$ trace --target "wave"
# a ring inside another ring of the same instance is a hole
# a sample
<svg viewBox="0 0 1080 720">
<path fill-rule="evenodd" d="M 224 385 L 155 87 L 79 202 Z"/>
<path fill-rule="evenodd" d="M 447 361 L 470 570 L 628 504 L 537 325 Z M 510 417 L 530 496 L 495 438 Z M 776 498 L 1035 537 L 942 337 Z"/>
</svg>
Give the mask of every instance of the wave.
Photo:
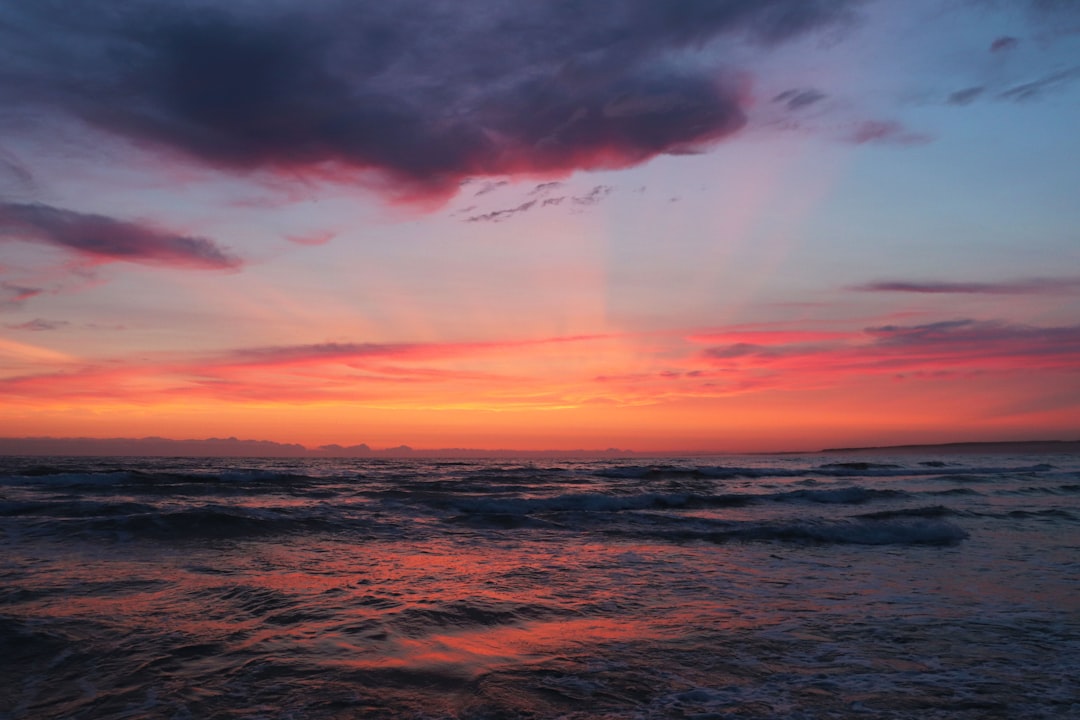
<svg viewBox="0 0 1080 720">
<path fill-rule="evenodd" d="M 626 465 L 596 470 L 593 474 L 602 477 L 620 479 L 658 480 L 669 479 L 735 479 L 788 478 L 808 475 L 839 478 L 858 477 L 873 477 L 938 476 L 944 480 L 976 482 L 991 480 L 990 476 L 1018 473 L 1041 473 L 1054 470 L 1055 466 L 1045 463 L 1022 466 L 1007 466 L 969 467 L 936 462 L 920 462 L 913 466 L 890 463 L 856 462 L 835 462 L 816 465 L 808 464 L 802 467 L 776 467 L 672 465 Z M 948 474 L 942 474 L 943 467 L 948 469 Z"/>
<path fill-rule="evenodd" d="M 126 514 L 119 513 L 75 516 L 65 520 L 49 519 L 50 524 L 58 524 L 55 530 L 61 533 L 86 533 L 109 536 L 118 539 L 146 539 L 170 541 L 234 538 L 275 534 L 304 533 L 341 530 L 344 526 L 343 522 L 328 515 L 322 516 L 312 513 L 297 513 L 286 510 L 205 505 L 169 511 L 159 510 Z"/>
<path fill-rule="evenodd" d="M 59 518 L 81 518 L 103 516 L 133 515 L 143 513 L 152 513 L 157 510 L 151 505 L 134 502 L 106 502 L 87 500 L 32 500 L 28 501 L 12 501 L 0 502 L 0 516 L 12 517 L 21 516 L 45 516 Z"/>
<path fill-rule="evenodd" d="M 115 469 L 70 471 L 57 468 L 46 467 L 42 468 L 29 468 L 0 476 L 0 485 L 77 489 L 111 489 L 136 487 L 145 490 L 175 490 L 188 486 L 204 491 L 215 486 L 231 488 L 274 486 L 297 486 L 320 482 L 325 479 L 306 475 L 260 470 L 224 470 L 217 472 L 184 473 L 180 472 L 151 472 L 135 469 Z"/>
<path fill-rule="evenodd" d="M 595 493 L 581 493 L 542 498 L 444 498 L 445 502 L 462 512 L 490 515 L 527 515 L 538 513 L 571 512 L 606 513 L 635 510 L 689 509 L 707 507 L 736 507 L 754 503 L 756 496 L 743 494 L 709 495 L 647 493 L 634 495 L 610 495 Z"/>
<path fill-rule="evenodd" d="M 930 518 L 915 517 L 894 519 L 860 518 L 841 520 L 817 520 L 782 522 L 764 522 L 731 523 L 727 529 L 639 530 L 624 534 L 642 535 L 677 541 L 705 541 L 715 543 L 724 543 L 742 541 L 772 541 L 802 544 L 901 545 L 923 545 L 944 546 L 956 544 L 970 536 L 965 530 L 947 521 Z"/>
<path fill-rule="evenodd" d="M 1051 508 L 1053 509 L 1033 510 L 1013 510 L 997 516 L 999 517 L 1020 518 L 1055 519 L 1061 519 L 1074 521 L 1078 519 L 1077 515 L 1067 510 L 1059 508 Z"/>
<path fill-rule="evenodd" d="M 594 471 L 595 476 L 617 479 L 661 480 L 666 479 L 749 479 L 771 477 L 795 477 L 806 474 L 806 470 L 773 468 L 759 468 L 728 466 L 685 466 L 650 465 L 646 466 L 623 466 Z"/>
<path fill-rule="evenodd" d="M 450 506 L 465 514 L 508 515 L 524 515 L 567 512 L 602 513 L 648 510 L 676 510 L 710 508 L 734 508 L 769 502 L 804 502 L 816 504 L 830 504 L 849 505 L 908 497 L 904 491 L 849 486 L 843 488 L 800 490 L 772 493 L 697 494 L 693 493 L 644 493 L 629 495 L 614 495 L 595 493 L 581 493 L 534 498 L 485 498 L 473 497 L 461 498 L 440 496 L 429 498 L 429 502 Z"/>
<path fill-rule="evenodd" d="M 519 603 L 476 599 L 437 603 L 431 607 L 408 607 L 400 610 L 390 616 L 389 625 L 404 636 L 422 637 L 435 632 L 444 632 L 479 627 L 492 627 L 522 623 L 575 614 L 572 610 L 556 609 L 539 603 Z"/>
<path fill-rule="evenodd" d="M 796 501 L 801 500 L 814 503 L 829 504 L 861 504 L 875 500 L 884 499 L 894 499 L 904 497 L 909 494 L 896 490 L 867 488 L 856 486 L 850 486 L 841 488 L 813 490 L 798 490 L 774 495 L 769 498 L 781 501 Z"/>
<path fill-rule="evenodd" d="M 967 516 L 967 513 L 940 505 L 877 511 L 861 514 L 855 517 L 865 519 L 888 519 L 916 517 L 921 518 L 937 518 L 951 516 Z"/>
</svg>

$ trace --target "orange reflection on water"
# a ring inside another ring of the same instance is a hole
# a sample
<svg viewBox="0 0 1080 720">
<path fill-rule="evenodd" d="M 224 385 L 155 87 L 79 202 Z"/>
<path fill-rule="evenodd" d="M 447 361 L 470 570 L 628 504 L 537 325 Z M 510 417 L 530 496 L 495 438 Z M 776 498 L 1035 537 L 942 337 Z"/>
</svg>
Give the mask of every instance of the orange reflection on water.
<svg viewBox="0 0 1080 720">
<path fill-rule="evenodd" d="M 545 661 L 555 655 L 589 645 L 618 641 L 643 639 L 641 628 L 631 621 L 600 618 L 581 618 L 568 620 L 547 621 L 434 634 L 420 639 L 399 638 L 394 641 L 390 651 L 378 657 L 358 657 L 345 662 L 350 666 L 360 668 L 412 668 L 438 666 L 452 666 L 469 675 L 508 663 L 516 664 Z"/>
</svg>

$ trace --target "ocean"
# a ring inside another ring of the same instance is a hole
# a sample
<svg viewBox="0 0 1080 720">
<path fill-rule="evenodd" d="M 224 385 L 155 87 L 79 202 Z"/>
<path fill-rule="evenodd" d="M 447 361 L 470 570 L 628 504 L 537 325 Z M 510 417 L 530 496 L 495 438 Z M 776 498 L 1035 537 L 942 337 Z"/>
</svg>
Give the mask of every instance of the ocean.
<svg viewBox="0 0 1080 720">
<path fill-rule="evenodd" d="M 542 719 L 549 718 L 1080 718 L 1080 455 L 884 454 L 737 456 L 682 459 L 523 460 L 0 458 L 0 719 L 55 718 L 410 718 Z"/>
</svg>

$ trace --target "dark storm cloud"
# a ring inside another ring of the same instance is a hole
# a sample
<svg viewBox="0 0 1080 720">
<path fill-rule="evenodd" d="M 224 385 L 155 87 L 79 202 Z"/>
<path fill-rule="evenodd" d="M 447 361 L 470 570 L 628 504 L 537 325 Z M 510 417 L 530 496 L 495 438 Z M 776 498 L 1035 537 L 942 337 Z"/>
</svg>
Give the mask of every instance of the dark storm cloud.
<svg viewBox="0 0 1080 720">
<path fill-rule="evenodd" d="M 853 287 L 853 290 L 867 292 L 894 292 L 932 294 L 1047 294 L 1069 293 L 1080 291 L 1080 278 L 1034 278 L 1023 280 L 992 282 L 905 281 L 881 281 Z"/>
<path fill-rule="evenodd" d="M 239 267 L 240 261 L 206 238 L 175 235 L 140 223 L 120 220 L 102 215 L 82 213 L 41 204 L 0 203 L 0 240 L 15 240 L 46 243 L 68 249 L 94 261 L 121 261 L 178 266 L 222 269 Z"/>
<path fill-rule="evenodd" d="M 212 166 L 238 170 L 271 169 L 303 170 L 327 164 L 381 171 L 397 192 L 422 194 L 454 193 L 463 177 L 630 166 L 660 153 L 685 151 L 733 133 L 745 123 L 739 87 L 697 51 L 716 41 L 772 44 L 849 19 L 860 0 L 613 0 L 600 7 L 584 2 L 511 3 L 489 0 L 459 5 L 426 0 L 401 0 L 392 3 L 300 2 L 204 4 L 191 0 L 120 0 L 94 5 L 42 0 L 32 3 L 0 2 L 0 102 L 10 110 L 51 109 L 122 137 L 178 151 Z"/>
</svg>

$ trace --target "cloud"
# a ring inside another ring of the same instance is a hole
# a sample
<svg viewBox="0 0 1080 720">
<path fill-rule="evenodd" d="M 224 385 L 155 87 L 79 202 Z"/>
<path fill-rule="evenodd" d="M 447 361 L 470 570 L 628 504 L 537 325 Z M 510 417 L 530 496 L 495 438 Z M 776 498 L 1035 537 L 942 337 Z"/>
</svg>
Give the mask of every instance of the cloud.
<svg viewBox="0 0 1080 720">
<path fill-rule="evenodd" d="M 508 341 L 426 343 L 385 343 L 339 342 L 240 348 L 215 354 L 163 353 L 127 358 L 108 358 L 94 362 L 47 356 L 48 362 L 34 362 L 23 375 L 0 378 L 0 397 L 28 399 L 35 403 L 45 398 L 83 400 L 111 399 L 139 404 L 204 399 L 284 403 L 369 401 L 394 406 L 426 406 L 448 404 L 536 407 L 545 405 L 529 392 L 520 390 L 542 380 L 521 365 L 542 356 L 567 357 L 582 353 L 587 357 L 619 345 L 609 335 L 546 337 Z M 15 348 L 25 354 L 25 344 Z"/>
<path fill-rule="evenodd" d="M 773 102 L 781 103 L 790 111 L 798 110 L 821 101 L 827 97 L 823 92 L 810 88 L 812 89 L 790 89 L 780 93 L 773 98 Z"/>
<path fill-rule="evenodd" d="M 968 105 L 978 99 L 987 97 L 988 93 L 995 92 L 997 99 L 1015 102 L 1021 102 L 1038 99 L 1049 93 L 1059 91 L 1080 76 L 1080 65 L 1053 72 L 1031 81 L 1006 87 L 971 86 L 951 93 L 947 98 L 947 103 L 953 105 Z"/>
<path fill-rule="evenodd" d="M 599 203 L 611 193 L 613 189 L 611 186 L 603 185 L 598 185 L 593 188 L 587 193 L 577 196 L 571 198 L 572 202 L 577 205 L 588 206 L 594 205 Z"/>
<path fill-rule="evenodd" d="M 869 144 L 918 145 L 928 143 L 932 138 L 925 134 L 912 132 L 908 130 L 900 123 L 893 121 L 884 121 L 868 120 L 857 124 L 845 138 L 850 142 L 856 144 Z"/>
<path fill-rule="evenodd" d="M 1002 36 L 995 39 L 990 46 L 990 52 L 997 53 L 1007 51 L 1014 49 L 1018 46 L 1019 42 L 1017 38 L 1009 36 Z"/>
<path fill-rule="evenodd" d="M 239 259 L 228 253 L 211 240 L 200 237 L 175 235 L 141 223 L 121 220 L 101 215 L 82 213 L 41 204 L 0 203 L 0 240 L 19 240 L 29 242 L 41 242 L 69 249 L 95 262 L 121 261 L 197 268 L 218 269 L 236 268 L 241 264 Z"/>
<path fill-rule="evenodd" d="M 230 358 L 225 359 L 225 364 L 239 363 L 243 365 L 270 365 L 279 366 L 352 360 L 371 357 L 396 357 L 410 352 L 417 346 L 408 344 L 347 343 L 320 343 L 304 345 L 263 347 L 240 349 L 233 352 Z"/>
<path fill-rule="evenodd" d="M 727 372 L 733 379 L 748 375 L 760 379 L 764 378 L 775 387 L 821 387 L 835 384 L 853 376 L 872 375 L 918 374 L 931 377 L 987 372 L 1076 371 L 1080 366 L 1080 325 L 1044 327 L 1014 324 L 998 320 L 959 319 L 915 325 L 890 325 L 874 326 L 831 340 L 824 338 L 819 342 L 785 342 L 781 334 L 775 342 L 768 342 L 765 335 L 760 342 L 739 342 L 706 348 L 697 356 L 708 368 Z"/>
<path fill-rule="evenodd" d="M 58 329 L 71 324 L 66 321 L 52 321 L 41 319 L 36 319 L 22 323 L 5 325 L 10 329 L 32 331 L 49 331 Z"/>
<path fill-rule="evenodd" d="M 427 0 L 363 3 L 328 0 L 212 5 L 191 0 L 117 0 L 104 9 L 49 2 L 7 4 L 0 12 L 0 104 L 11 112 L 60 114 L 135 142 L 177 152 L 216 168 L 322 173 L 329 167 L 378 172 L 388 190 L 406 199 L 457 193 L 462 179 L 477 176 L 566 173 L 580 169 L 619 168 L 639 164 L 659 154 L 685 151 L 729 136 L 745 124 L 742 82 L 701 49 L 718 43 L 772 45 L 849 22 L 862 0 L 686 0 L 672 4 L 647 0 L 613 0 L 600 11 L 571 3 L 510 3 L 482 0 L 465 5 Z"/>
<path fill-rule="evenodd" d="M 15 155 L 0 148 L 0 188 L 7 184 L 16 192 L 32 192 L 36 190 L 36 184 L 32 173 L 26 168 L 24 163 Z"/>
<path fill-rule="evenodd" d="M 464 219 L 467 222 L 500 222 L 520 213 L 526 212 L 536 206 L 538 201 L 534 199 L 522 203 L 514 207 L 470 216 Z"/>
<path fill-rule="evenodd" d="M 995 375 L 1036 376 L 1049 386 L 1073 386 L 1080 370 L 1080 326 L 1037 326 L 966 318 L 921 324 L 879 324 L 861 329 L 837 330 L 730 327 L 688 336 L 678 333 L 546 337 L 506 341 L 388 343 L 340 342 L 241 348 L 212 354 L 167 352 L 87 361 L 7 341 L 8 352 L 25 359 L 21 375 L 0 378 L 0 398 L 10 403 L 56 400 L 97 403 L 104 400 L 143 405 L 158 403 L 251 402 L 284 405 L 312 403 L 364 403 L 366 407 L 444 409 L 555 409 L 601 402 L 629 406 L 766 392 L 817 390 L 836 387 L 857 388 L 868 379 L 984 377 L 990 383 Z"/>
<path fill-rule="evenodd" d="M 998 97 L 1002 99 L 1020 102 L 1037 98 L 1042 96 L 1049 92 L 1056 91 L 1064 87 L 1075 79 L 1080 76 L 1080 65 L 1051 73 L 1032 81 L 1013 86 L 1000 93 Z"/>
<path fill-rule="evenodd" d="M 615 189 L 611 186 L 605 185 L 597 185 L 587 192 L 576 196 L 570 195 L 551 197 L 544 197 L 548 192 L 563 185 L 555 182 L 538 185 L 528 194 L 534 198 L 526 201 L 514 207 L 476 214 L 463 218 L 467 222 L 502 222 L 514 216 L 534 209 L 561 205 L 566 201 L 576 206 L 589 207 L 600 203 Z"/>
<path fill-rule="evenodd" d="M 481 186 L 472 196 L 477 197 L 496 191 L 498 189 L 509 185 L 509 181 L 505 180 L 500 180 L 498 181 L 486 181 Z"/>
<path fill-rule="evenodd" d="M 300 235 L 289 235 L 285 238 L 291 243 L 308 246 L 317 246 L 326 244 L 336 237 L 337 233 L 332 231 L 318 231 Z"/>
<path fill-rule="evenodd" d="M 0 282 L 0 306 L 9 305 L 18 305 L 28 300 L 45 292 L 44 288 L 39 288 L 20 285 L 7 282 Z"/>
<path fill-rule="evenodd" d="M 529 195 L 540 195 L 545 196 L 549 193 L 562 187 L 565 183 L 558 181 L 551 181 L 549 182 L 539 183 L 530 191 Z"/>
<path fill-rule="evenodd" d="M 1074 293 L 1080 291 L 1080 278 L 1063 277 L 1065 278 L 1038 278 L 1021 280 L 994 282 L 905 281 L 898 280 L 880 281 L 853 287 L 852 290 L 864 292 L 892 292 L 934 294 L 1002 294 L 1006 295 Z"/>
<path fill-rule="evenodd" d="M 954 105 L 968 105 L 979 97 L 985 92 L 985 88 L 981 86 L 975 86 L 953 92 L 949 96 L 947 102 Z"/>
<path fill-rule="evenodd" d="M 880 346 L 902 346 L 941 350 L 946 349 L 954 350 L 960 347 L 978 348 L 981 353 L 1004 350 L 1019 356 L 1030 356 L 1064 352 L 1075 355 L 1080 352 L 1080 326 L 1044 327 L 1011 324 L 1000 321 L 981 321 L 970 319 L 962 319 L 912 326 L 899 326 L 891 325 L 867 328 L 865 332 Z"/>
</svg>

